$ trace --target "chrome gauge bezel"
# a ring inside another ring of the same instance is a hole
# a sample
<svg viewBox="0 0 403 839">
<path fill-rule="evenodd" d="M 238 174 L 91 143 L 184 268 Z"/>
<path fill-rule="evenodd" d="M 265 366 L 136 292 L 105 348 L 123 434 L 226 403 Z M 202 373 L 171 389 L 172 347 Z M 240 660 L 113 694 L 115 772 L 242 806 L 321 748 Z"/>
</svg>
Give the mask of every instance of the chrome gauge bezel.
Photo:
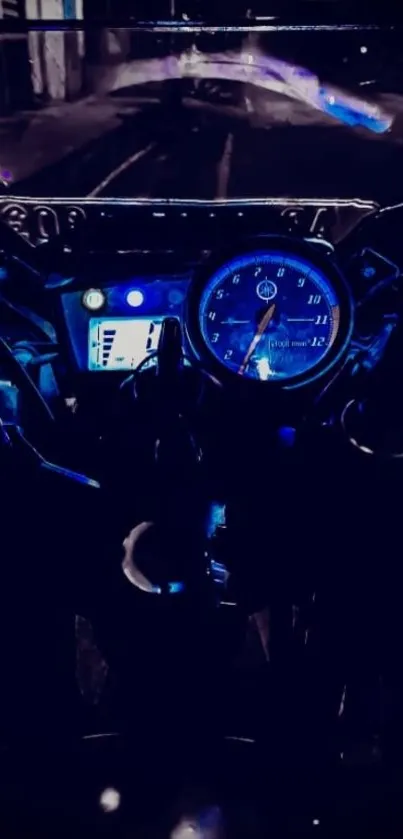
<svg viewBox="0 0 403 839">
<path fill-rule="evenodd" d="M 185 313 L 185 328 L 188 341 L 195 355 L 208 373 L 223 384 L 228 382 L 238 386 L 257 388 L 268 387 L 283 390 L 288 390 L 304 386 L 325 375 L 342 359 L 347 350 L 352 335 L 354 323 L 354 310 L 353 299 L 348 285 L 341 271 L 334 261 L 311 243 L 286 236 L 267 235 L 246 239 L 238 246 L 225 249 L 212 255 L 197 271 L 188 292 Z M 285 380 L 262 381 L 242 376 L 231 370 L 215 356 L 206 343 L 202 333 L 200 318 L 200 305 L 204 291 L 216 273 L 233 260 L 243 256 L 280 250 L 292 258 L 298 257 L 323 274 L 332 286 L 340 304 L 340 323 L 337 335 L 332 346 L 322 359 L 308 371 Z"/>
</svg>

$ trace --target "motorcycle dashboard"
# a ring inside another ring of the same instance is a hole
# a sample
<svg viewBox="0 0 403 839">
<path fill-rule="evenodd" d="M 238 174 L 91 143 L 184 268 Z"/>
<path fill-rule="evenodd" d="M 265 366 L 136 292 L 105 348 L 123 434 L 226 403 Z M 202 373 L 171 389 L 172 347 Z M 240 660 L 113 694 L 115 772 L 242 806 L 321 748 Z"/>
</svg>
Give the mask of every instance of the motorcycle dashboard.
<svg viewBox="0 0 403 839">
<path fill-rule="evenodd" d="M 328 370 L 346 349 L 351 333 L 353 319 L 352 302 L 346 281 L 331 260 L 327 259 L 312 246 L 289 237 L 269 237 L 241 245 L 231 254 L 215 255 L 191 275 L 160 277 L 132 277 L 127 281 L 114 285 L 91 287 L 62 295 L 62 304 L 75 358 L 79 368 L 90 372 L 133 371 L 148 357 L 157 351 L 162 322 L 167 317 L 176 317 L 181 323 L 186 354 L 203 362 L 219 379 L 236 375 L 249 381 L 270 382 L 287 386 L 302 384 Z"/>
<path fill-rule="evenodd" d="M 157 202 L 83 202 L 79 209 L 56 199 L 48 209 L 59 218 L 58 230 L 62 228 L 64 215 L 78 225 L 75 237 L 63 236 L 63 255 L 69 257 L 46 285 L 45 294 L 52 299 L 56 330 L 71 374 L 98 380 L 133 372 L 144 360 L 155 356 L 163 319 L 174 316 L 181 324 L 184 358 L 202 366 L 218 383 L 260 389 L 292 390 L 324 379 L 354 354 L 376 342 L 382 327 L 382 316 L 365 336 L 360 320 L 363 301 L 375 291 L 396 289 L 394 283 L 400 275 L 402 260 L 399 247 L 400 206 L 386 208 L 358 199 L 270 199 L 261 201 L 189 202 L 185 201 Z M 51 235 L 44 241 L 35 237 L 34 223 L 36 208 L 34 199 L 25 199 L 24 216 L 16 216 L 22 203 L 0 205 L 0 216 L 12 227 L 28 219 L 25 229 L 16 230 L 40 251 L 52 253 L 54 242 Z M 398 307 L 398 297 L 388 301 L 389 314 Z"/>
</svg>

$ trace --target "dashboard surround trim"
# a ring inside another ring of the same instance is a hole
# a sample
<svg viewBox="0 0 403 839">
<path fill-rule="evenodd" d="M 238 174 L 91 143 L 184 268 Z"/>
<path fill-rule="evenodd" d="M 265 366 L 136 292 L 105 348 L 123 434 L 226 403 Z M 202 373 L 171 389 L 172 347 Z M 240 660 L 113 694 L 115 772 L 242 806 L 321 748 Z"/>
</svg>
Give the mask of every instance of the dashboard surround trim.
<svg viewBox="0 0 403 839">
<path fill-rule="evenodd" d="M 91 225 L 102 225 L 102 236 L 96 236 L 96 249 L 106 241 L 105 227 L 109 230 L 119 214 L 118 239 L 115 250 L 122 253 L 138 252 L 147 247 L 147 241 L 137 242 L 136 236 L 126 243 L 122 237 L 122 219 L 136 231 L 141 218 L 141 229 L 152 229 L 152 243 L 155 251 L 156 232 L 160 235 L 169 224 L 171 248 L 175 243 L 171 240 L 174 233 L 181 239 L 193 232 L 195 221 L 197 229 L 202 225 L 203 237 L 214 239 L 215 244 L 222 239 L 221 225 L 230 222 L 231 227 L 243 225 L 252 212 L 255 217 L 252 222 L 257 231 L 271 229 L 279 223 L 291 234 L 303 237 L 323 235 L 335 244 L 344 238 L 364 218 L 380 210 L 379 204 L 373 201 L 356 197 L 343 198 L 278 196 L 259 198 L 216 199 L 212 200 L 194 199 L 91 198 L 83 197 L 51 198 L 9 195 L 0 197 L 0 219 L 32 244 L 41 245 L 54 240 L 59 236 L 75 236 Z M 165 242 L 163 250 L 168 250 Z"/>
</svg>

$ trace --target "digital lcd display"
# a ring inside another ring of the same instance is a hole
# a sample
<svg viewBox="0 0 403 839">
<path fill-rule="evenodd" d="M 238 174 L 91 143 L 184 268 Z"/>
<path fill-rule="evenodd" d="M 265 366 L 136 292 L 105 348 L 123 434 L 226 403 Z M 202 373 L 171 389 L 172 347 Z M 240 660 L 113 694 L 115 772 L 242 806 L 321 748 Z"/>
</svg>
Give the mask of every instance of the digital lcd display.
<svg viewBox="0 0 403 839">
<path fill-rule="evenodd" d="M 152 318 L 148 317 L 124 318 L 92 318 L 89 323 L 89 342 L 88 367 L 89 371 L 114 370 L 133 370 L 149 355 L 157 350 L 163 317 L 157 317 Z"/>
</svg>

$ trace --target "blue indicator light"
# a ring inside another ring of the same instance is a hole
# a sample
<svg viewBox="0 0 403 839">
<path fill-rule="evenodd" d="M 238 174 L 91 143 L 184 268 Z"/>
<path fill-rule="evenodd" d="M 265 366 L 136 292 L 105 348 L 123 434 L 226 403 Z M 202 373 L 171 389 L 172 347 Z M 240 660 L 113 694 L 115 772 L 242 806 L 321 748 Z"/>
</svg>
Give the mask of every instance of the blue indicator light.
<svg viewBox="0 0 403 839">
<path fill-rule="evenodd" d="M 185 296 L 184 292 L 178 289 L 172 289 L 169 293 L 168 297 L 169 301 L 172 305 L 180 305 L 183 301 L 185 297 Z"/>
<path fill-rule="evenodd" d="M 292 427 L 282 426 L 279 430 L 278 434 L 281 442 L 285 447 L 290 448 L 295 444 L 296 436 L 296 429 Z"/>
<path fill-rule="evenodd" d="M 144 302 L 144 295 L 142 291 L 138 289 L 133 289 L 128 292 L 126 296 L 126 300 L 128 305 L 133 308 L 137 308 L 141 306 Z"/>
</svg>

